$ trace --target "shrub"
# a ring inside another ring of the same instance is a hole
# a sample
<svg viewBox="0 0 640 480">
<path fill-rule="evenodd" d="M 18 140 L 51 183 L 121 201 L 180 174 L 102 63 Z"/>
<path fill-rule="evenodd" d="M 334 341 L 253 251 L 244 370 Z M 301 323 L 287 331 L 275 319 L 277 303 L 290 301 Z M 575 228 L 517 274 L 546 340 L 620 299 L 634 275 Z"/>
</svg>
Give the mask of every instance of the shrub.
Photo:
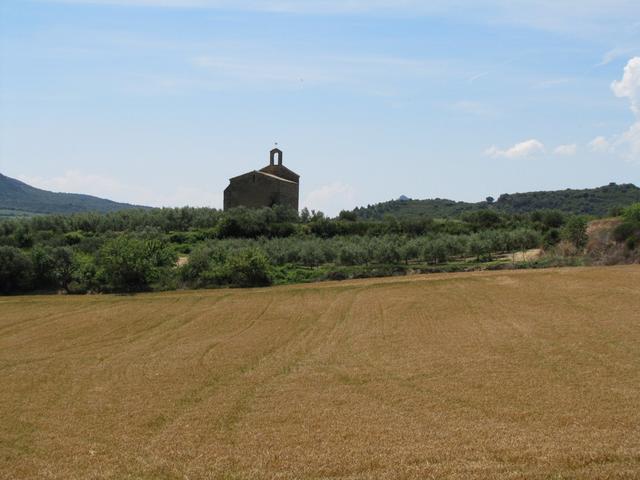
<svg viewBox="0 0 640 480">
<path fill-rule="evenodd" d="M 78 244 L 84 239 L 84 237 L 81 232 L 73 231 L 75 232 L 69 232 L 64 235 L 65 243 L 70 246 Z"/>
<path fill-rule="evenodd" d="M 626 240 L 634 235 L 636 230 L 635 226 L 631 223 L 625 222 L 616 226 L 613 232 L 613 237 L 616 242 L 626 242 Z"/>
<path fill-rule="evenodd" d="M 631 223 L 640 224 L 640 203 L 636 203 L 624 209 L 623 217 L 625 221 Z"/>
<path fill-rule="evenodd" d="M 586 230 L 587 228 L 587 223 L 585 218 L 580 216 L 574 216 L 569 219 L 564 226 L 561 232 L 561 237 L 562 239 L 571 243 L 579 250 L 583 249 L 586 245 L 588 238 Z"/>
<path fill-rule="evenodd" d="M 105 244 L 98 254 L 98 264 L 100 268 L 100 272 L 108 288 L 115 291 L 135 291 L 147 289 L 151 283 L 159 279 L 161 274 L 160 269 L 171 267 L 175 261 L 175 254 L 167 247 L 166 243 L 160 240 L 138 238 L 127 236 L 119 236 Z"/>
<path fill-rule="evenodd" d="M 229 257 L 225 265 L 226 272 L 230 281 L 234 286 L 243 287 L 255 287 L 272 285 L 272 278 L 270 272 L 270 265 L 264 253 L 255 249 L 238 252 Z"/>
<path fill-rule="evenodd" d="M 631 206 L 624 210 L 623 217 L 624 221 L 615 228 L 613 234 L 615 240 L 620 243 L 624 243 L 629 250 L 635 250 L 640 241 L 640 203 Z"/>
<path fill-rule="evenodd" d="M 547 249 L 556 245 L 560 242 L 561 238 L 560 232 L 557 228 L 553 228 L 544 233 L 543 240 L 543 248 Z"/>
<path fill-rule="evenodd" d="M 625 246 L 630 250 L 635 250 L 638 245 L 639 241 L 637 236 L 633 236 L 628 238 L 625 242 Z"/>
<path fill-rule="evenodd" d="M 188 261 L 180 270 L 180 275 L 183 280 L 198 286 L 215 285 L 221 284 L 216 281 L 212 283 L 209 278 L 205 281 L 205 272 L 215 271 L 215 267 L 219 267 L 223 265 L 227 256 L 226 250 L 220 246 L 215 244 L 204 244 L 194 248 L 189 257 Z"/>
</svg>

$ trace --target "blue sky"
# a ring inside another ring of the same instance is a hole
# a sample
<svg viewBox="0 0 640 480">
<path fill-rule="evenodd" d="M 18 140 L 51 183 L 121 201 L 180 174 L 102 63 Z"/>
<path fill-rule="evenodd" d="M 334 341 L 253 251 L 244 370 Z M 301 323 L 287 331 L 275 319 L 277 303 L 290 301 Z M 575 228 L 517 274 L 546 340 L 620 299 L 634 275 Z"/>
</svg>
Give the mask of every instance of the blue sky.
<svg viewBox="0 0 640 480">
<path fill-rule="evenodd" d="M 636 1 L 535 1 L 289 0 L 122 0 L 6 1 L 0 7 L 0 172 L 46 189 L 88 193 L 124 201 L 160 206 L 220 206 L 228 178 L 263 166 L 275 141 L 284 151 L 284 163 L 302 176 L 302 205 L 334 214 L 340 210 L 400 196 L 476 201 L 507 192 L 598 186 L 612 181 L 640 183 L 640 3 Z"/>
</svg>

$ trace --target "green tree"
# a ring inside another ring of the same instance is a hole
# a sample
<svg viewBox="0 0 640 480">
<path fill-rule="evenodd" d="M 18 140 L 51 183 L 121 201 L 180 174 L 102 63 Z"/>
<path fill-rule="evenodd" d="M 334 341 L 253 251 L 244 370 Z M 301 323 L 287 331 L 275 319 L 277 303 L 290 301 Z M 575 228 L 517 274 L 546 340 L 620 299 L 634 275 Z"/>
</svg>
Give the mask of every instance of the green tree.
<svg viewBox="0 0 640 480">
<path fill-rule="evenodd" d="M 494 210 L 490 210 L 486 209 L 473 212 L 463 215 L 463 220 L 471 224 L 478 229 L 486 229 L 493 228 L 501 224 L 502 220 L 501 216 Z"/>
<path fill-rule="evenodd" d="M 475 234 L 470 237 L 468 245 L 469 250 L 469 254 L 476 257 L 476 261 L 486 261 L 491 260 L 491 245 L 489 241 L 481 235 Z"/>
<path fill-rule="evenodd" d="M 576 248 L 581 249 L 585 247 L 588 241 L 587 230 L 587 222 L 585 218 L 580 216 L 572 216 L 565 224 L 561 231 L 561 238 L 573 244 Z"/>
<path fill-rule="evenodd" d="M 98 268 L 96 264 L 96 258 L 92 255 L 79 253 L 74 256 L 73 280 L 67 285 L 67 291 L 71 293 L 83 293 L 100 290 L 102 286 L 98 277 Z"/>
<path fill-rule="evenodd" d="M 352 242 L 346 242 L 339 248 L 338 255 L 338 260 L 341 265 L 351 266 L 366 263 L 366 251 L 359 245 Z"/>
<path fill-rule="evenodd" d="M 555 210 L 547 210 L 542 213 L 542 217 L 541 219 L 543 224 L 546 229 L 557 228 L 561 227 L 563 224 L 565 219 L 563 214 L 559 211 Z"/>
<path fill-rule="evenodd" d="M 625 243 L 628 249 L 633 250 L 640 244 L 640 203 L 637 203 L 623 210 L 623 222 L 616 227 L 614 231 L 614 237 L 616 241 Z"/>
<path fill-rule="evenodd" d="M 355 212 L 351 211 L 341 210 L 338 217 L 340 220 L 349 221 L 353 221 L 353 222 L 357 221 L 357 216 Z"/>
<path fill-rule="evenodd" d="M 52 253 L 53 261 L 53 265 L 52 274 L 58 287 L 63 289 L 69 292 L 69 286 L 73 280 L 76 268 L 75 256 L 73 250 L 68 247 L 59 247 L 54 249 Z"/>
<path fill-rule="evenodd" d="M 50 288 L 55 284 L 54 271 L 54 260 L 52 250 L 50 247 L 45 247 L 41 245 L 35 245 L 31 251 L 31 260 L 33 271 L 33 283 L 35 288 Z"/>
<path fill-rule="evenodd" d="M 391 238 L 387 237 L 382 237 L 377 243 L 374 248 L 374 256 L 376 261 L 383 264 L 396 264 L 400 261 L 401 257 L 399 249 L 397 244 Z"/>
<path fill-rule="evenodd" d="M 548 248 L 556 245 L 560 242 L 561 238 L 560 230 L 556 228 L 552 228 L 545 232 L 543 239 L 543 244 L 544 248 Z"/>
<path fill-rule="evenodd" d="M 423 257 L 428 263 L 435 264 L 443 263 L 447 262 L 449 254 L 448 246 L 445 240 L 441 238 L 435 238 L 428 242 L 425 246 L 423 250 Z"/>
<path fill-rule="evenodd" d="M 623 217 L 626 222 L 634 223 L 640 225 L 640 203 L 636 203 L 626 208 L 623 213 Z"/>
<path fill-rule="evenodd" d="M 306 206 L 301 210 L 300 215 L 300 219 L 301 223 L 305 223 L 305 224 L 309 222 L 311 217 L 311 214 Z"/>
<path fill-rule="evenodd" d="M 17 248 L 8 246 L 0 246 L 0 292 L 7 293 L 32 289 L 33 270 L 33 266 L 30 258 Z"/>
<path fill-rule="evenodd" d="M 201 287 L 211 285 L 217 285 L 225 283 L 220 274 L 227 258 L 227 252 L 221 245 L 217 244 L 205 244 L 196 246 L 189 256 L 188 262 L 180 269 L 180 274 L 183 280 L 189 284 Z"/>
<path fill-rule="evenodd" d="M 410 260 L 416 259 L 420 254 L 420 247 L 419 243 L 415 240 L 409 240 L 404 243 L 400 248 L 399 252 L 402 259 L 407 265 Z"/>
<path fill-rule="evenodd" d="M 300 262 L 304 265 L 310 267 L 314 267 L 324 263 L 324 256 L 322 251 L 319 247 L 319 242 L 313 242 L 307 241 L 302 244 L 299 254 L 300 258 Z"/>
<path fill-rule="evenodd" d="M 100 272 L 109 288 L 115 291 L 136 291 L 148 289 L 150 285 L 160 277 L 161 269 L 173 266 L 176 256 L 163 241 L 154 239 L 145 239 L 122 235 L 106 243 L 99 252 L 98 261 Z"/>
</svg>

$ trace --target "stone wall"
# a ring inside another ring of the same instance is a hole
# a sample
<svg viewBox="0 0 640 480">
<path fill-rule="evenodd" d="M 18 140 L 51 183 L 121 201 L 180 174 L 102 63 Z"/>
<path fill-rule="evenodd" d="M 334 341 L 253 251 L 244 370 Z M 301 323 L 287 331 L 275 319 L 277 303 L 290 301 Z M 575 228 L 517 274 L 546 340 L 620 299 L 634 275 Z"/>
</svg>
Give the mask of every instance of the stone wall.
<svg viewBox="0 0 640 480">
<path fill-rule="evenodd" d="M 251 172 L 231 179 L 230 184 L 224 191 L 224 210 L 240 206 L 252 208 L 270 207 L 276 204 L 286 205 L 298 211 L 299 193 L 299 184 L 297 183 L 277 178 L 273 176 L 261 174 L 260 172 Z"/>
</svg>

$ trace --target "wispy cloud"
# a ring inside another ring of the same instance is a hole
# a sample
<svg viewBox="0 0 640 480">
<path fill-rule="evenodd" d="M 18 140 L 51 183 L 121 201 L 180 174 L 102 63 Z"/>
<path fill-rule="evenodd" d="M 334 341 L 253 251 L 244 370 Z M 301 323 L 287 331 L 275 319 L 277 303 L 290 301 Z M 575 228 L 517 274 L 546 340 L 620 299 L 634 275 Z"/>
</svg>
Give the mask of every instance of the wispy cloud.
<svg viewBox="0 0 640 480">
<path fill-rule="evenodd" d="M 571 2 L 559 2 L 555 0 L 525 0 L 517 2 L 507 2 L 503 0 L 479 0 L 472 2 L 465 0 L 348 0 L 342 0 L 40 0 L 61 3 L 76 4 L 115 5 L 133 7 L 222 9 L 288 13 L 299 14 L 338 14 L 371 13 L 407 15 L 449 15 L 459 17 L 461 11 L 467 11 L 469 17 L 480 23 L 496 23 L 513 24 L 551 31 L 579 32 L 584 30 L 602 31 L 605 27 L 613 31 L 619 30 L 621 25 L 625 25 L 628 30 L 634 24 L 629 19 L 637 18 L 640 13 L 640 6 L 636 0 L 581 0 L 579 9 Z"/>
<path fill-rule="evenodd" d="M 518 143 L 507 149 L 501 149 L 495 146 L 492 146 L 484 151 L 485 155 L 494 158 L 510 158 L 508 159 L 523 158 L 533 156 L 537 154 L 544 153 L 545 147 L 543 143 L 536 139 L 531 139 Z"/>
<path fill-rule="evenodd" d="M 489 72 L 487 71 L 483 72 L 481 72 L 473 75 L 468 78 L 467 81 L 471 84 L 480 79 L 489 75 Z"/>
<path fill-rule="evenodd" d="M 637 51 L 637 47 L 617 47 L 608 51 L 603 55 L 602 60 L 595 66 L 598 67 L 604 66 L 609 64 L 615 60 L 621 57 L 627 57 L 635 51 Z"/>
<path fill-rule="evenodd" d="M 554 154 L 558 155 L 567 156 L 572 156 L 576 154 L 577 150 L 577 145 L 575 144 L 564 144 L 566 145 L 561 145 L 557 146 L 554 150 Z"/>
<path fill-rule="evenodd" d="M 594 152 L 604 152 L 608 151 L 611 147 L 610 142 L 603 136 L 597 136 L 589 142 L 587 146 Z"/>
</svg>

